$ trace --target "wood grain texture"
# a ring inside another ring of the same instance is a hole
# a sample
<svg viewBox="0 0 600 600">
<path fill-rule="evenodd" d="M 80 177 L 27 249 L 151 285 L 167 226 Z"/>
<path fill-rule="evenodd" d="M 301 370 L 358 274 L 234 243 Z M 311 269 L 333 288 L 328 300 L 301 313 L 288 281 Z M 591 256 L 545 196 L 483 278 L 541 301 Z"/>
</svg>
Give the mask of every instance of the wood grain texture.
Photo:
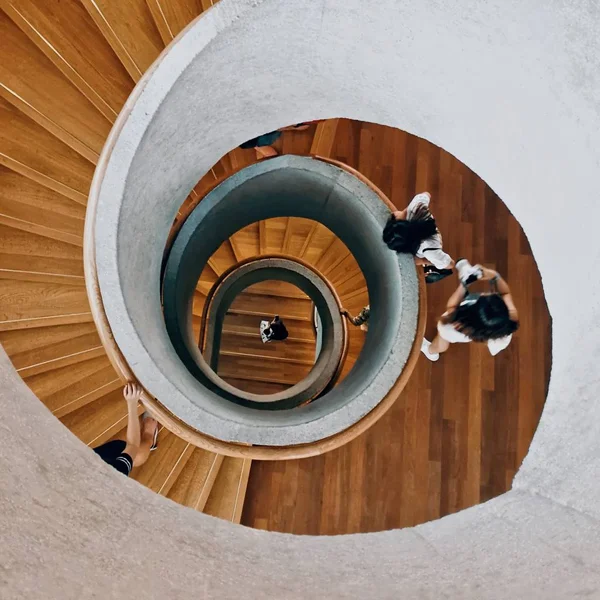
<svg viewBox="0 0 600 600">
<path fill-rule="evenodd" d="M 31 180 L 0 165 L 0 223 L 9 227 L 77 245 L 82 246 L 83 226 L 85 215 L 85 207 L 78 203 Z"/>
<path fill-rule="evenodd" d="M 474 173 L 445 151 L 406 133 L 381 126 L 340 119 L 331 156 L 356 168 L 369 178 L 399 207 L 405 207 L 415 193 L 428 189 L 432 194 L 432 209 L 444 237 L 444 246 L 453 257 L 465 256 L 500 270 L 511 286 L 521 319 L 521 328 L 508 349 L 493 359 L 480 344 L 455 345 L 435 364 L 421 357 L 406 387 L 390 410 L 369 430 L 345 446 L 319 457 L 283 462 L 253 461 L 242 523 L 253 527 L 298 534 L 328 535 L 376 531 L 416 525 L 482 502 L 507 491 L 526 453 L 541 414 L 547 390 L 551 360 L 551 322 L 544 299 L 540 276 L 522 229 L 499 198 Z M 428 337 L 434 334 L 436 321 L 457 283 L 453 277 L 428 287 Z"/>
<path fill-rule="evenodd" d="M 190 23 L 205 10 L 204 3 L 200 0 L 146 0 L 148 7 L 152 14 L 157 27 L 165 44 L 168 44 L 175 37 Z"/>
<path fill-rule="evenodd" d="M 127 421 L 127 407 L 123 397 L 121 381 L 117 379 L 106 385 L 101 391 L 103 396 L 62 417 L 61 422 L 84 443 L 93 447 L 100 445 L 110 439 L 123 428 Z"/>
<path fill-rule="evenodd" d="M 244 459 L 225 457 L 204 509 L 206 514 L 238 523 L 240 522 L 248 480 L 251 462 L 249 459 Z"/>
<path fill-rule="evenodd" d="M 169 491 L 167 497 L 176 502 L 202 512 L 205 506 L 220 469 L 224 456 L 211 453 L 196 447 L 179 476 Z"/>
<path fill-rule="evenodd" d="M 78 0 L 0 0 L 0 5 L 10 17 L 39 49 L 62 73 L 109 121 L 113 122 L 133 88 L 133 81 L 88 13 Z"/>
<path fill-rule="evenodd" d="M 110 129 L 110 123 L 100 111 L 72 84 L 67 80 L 61 72 L 16 25 L 4 12 L 0 11 L 0 54 L 11 59 L 0 62 L 0 92 L 6 99 L 55 136 L 91 161 L 95 163 Z"/>
<path fill-rule="evenodd" d="M 80 203 L 85 205 L 94 169 L 91 163 L 21 112 L 5 100 L 0 97 L 0 164 L 29 178 L 36 182 Z"/>
<path fill-rule="evenodd" d="M 129 0 L 125 2 L 114 2 L 110 0 L 80 0 L 132 78 L 137 82 L 163 49 L 165 44 L 161 38 L 145 0 Z"/>
<path fill-rule="evenodd" d="M 157 448 L 151 452 L 147 462 L 141 466 L 133 469 L 131 477 L 155 492 L 166 496 L 193 453 L 194 447 L 162 427 L 159 435 Z"/>
</svg>

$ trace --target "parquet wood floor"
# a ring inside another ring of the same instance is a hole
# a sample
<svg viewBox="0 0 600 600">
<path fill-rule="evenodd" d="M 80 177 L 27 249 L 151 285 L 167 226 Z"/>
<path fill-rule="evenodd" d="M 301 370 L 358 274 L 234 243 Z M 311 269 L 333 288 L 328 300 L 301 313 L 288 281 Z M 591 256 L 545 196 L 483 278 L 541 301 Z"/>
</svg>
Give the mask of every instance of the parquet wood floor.
<svg viewBox="0 0 600 600">
<path fill-rule="evenodd" d="M 345 447 L 318 457 L 299 461 L 253 463 L 241 523 L 258 528 L 300 534 L 340 534 L 377 531 L 416 525 L 480 503 L 507 491 L 529 447 L 545 401 L 551 365 L 551 322 L 544 298 L 540 276 L 525 235 L 504 204 L 484 182 L 453 156 L 422 139 L 380 125 L 340 120 L 331 156 L 359 170 L 381 188 L 400 209 L 404 207 L 416 192 L 427 190 L 432 193 L 432 209 L 443 234 L 445 247 L 455 259 L 462 256 L 498 269 L 510 283 L 521 318 L 521 328 L 509 348 L 494 359 L 481 344 L 455 345 L 434 365 L 422 356 L 406 389 L 391 409 L 373 428 Z M 436 322 L 457 282 L 453 277 L 428 287 L 428 338 L 434 334 Z M 284 134 L 284 151 L 306 152 L 304 137 Z"/>
</svg>

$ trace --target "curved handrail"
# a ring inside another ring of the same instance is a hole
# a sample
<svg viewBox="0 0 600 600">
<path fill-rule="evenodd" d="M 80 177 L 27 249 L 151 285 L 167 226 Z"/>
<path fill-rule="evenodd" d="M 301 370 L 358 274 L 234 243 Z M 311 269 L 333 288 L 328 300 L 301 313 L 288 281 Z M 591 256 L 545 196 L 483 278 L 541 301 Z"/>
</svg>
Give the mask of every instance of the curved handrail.
<svg viewBox="0 0 600 600">
<path fill-rule="evenodd" d="M 415 366 L 420 353 L 421 340 L 424 334 L 426 322 L 426 295 L 424 277 L 419 272 L 419 308 L 415 338 L 406 363 L 399 377 L 385 396 L 374 408 L 358 421 L 346 429 L 332 436 L 306 444 L 280 447 L 264 446 L 251 446 L 220 440 L 209 436 L 193 428 L 178 418 L 143 388 L 142 401 L 148 412 L 168 429 L 189 443 L 215 453 L 233 457 L 263 460 L 285 460 L 305 458 L 322 454 L 342 446 L 368 429 L 383 416 L 396 400 L 399 394 L 404 388 Z M 87 292 L 93 319 L 110 362 L 123 382 L 136 380 L 135 376 L 121 352 L 114 338 L 105 310 L 100 290 L 96 266 L 95 237 L 96 215 L 100 188 L 112 150 L 135 102 L 152 72 L 152 67 L 144 76 L 130 97 L 112 129 L 95 171 L 89 195 L 84 232 L 84 269 Z M 378 192 L 388 207 L 394 209 L 393 205 L 381 191 L 369 182 L 370 187 Z M 342 167 L 343 163 L 320 157 L 314 157 L 320 160 Z M 353 169 L 346 165 L 344 169 L 351 173 Z M 367 179 L 360 175 L 361 182 Z"/>
<path fill-rule="evenodd" d="M 201 328 L 199 339 L 200 352 L 204 352 L 206 345 L 206 329 L 209 315 L 214 298 L 224 282 L 240 268 L 259 260 L 278 259 L 297 263 L 306 269 L 312 272 L 327 286 L 335 301 L 339 314 L 342 315 L 342 303 L 335 289 L 329 280 L 317 269 L 302 259 L 279 253 L 270 254 L 247 258 L 237 263 L 225 271 L 212 286 L 208 294 L 203 308 Z M 330 380 L 309 398 L 303 401 L 302 405 L 310 403 L 326 390 L 331 388 L 339 378 L 345 362 L 349 349 L 348 328 L 346 320 L 342 318 L 342 350 L 334 373 Z"/>
</svg>

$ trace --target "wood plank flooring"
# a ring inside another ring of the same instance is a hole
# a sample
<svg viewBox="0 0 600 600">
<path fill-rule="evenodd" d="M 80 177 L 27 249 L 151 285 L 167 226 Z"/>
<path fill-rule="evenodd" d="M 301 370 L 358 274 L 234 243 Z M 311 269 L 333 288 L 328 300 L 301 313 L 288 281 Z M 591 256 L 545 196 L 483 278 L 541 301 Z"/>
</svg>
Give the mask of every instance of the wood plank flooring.
<svg viewBox="0 0 600 600">
<path fill-rule="evenodd" d="M 482 345 L 456 345 L 436 363 L 430 363 L 422 356 L 407 387 L 390 411 L 370 430 L 347 446 L 319 457 L 297 461 L 253 462 L 241 524 L 262 529 L 300 534 L 327 535 L 377 531 L 419 524 L 483 502 L 508 490 L 529 446 L 545 402 L 551 363 L 551 322 L 544 298 L 540 276 L 525 235 L 502 201 L 484 182 L 453 156 L 425 141 L 403 132 L 373 124 L 339 120 L 330 156 L 360 170 L 388 195 L 398 208 L 404 208 L 416 192 L 427 190 L 432 193 L 432 208 L 444 237 L 445 248 L 454 258 L 465 257 L 498 269 L 510 283 L 521 318 L 521 328 L 508 349 L 493 359 Z M 434 334 L 436 322 L 457 282 L 453 277 L 428 287 L 428 338 Z M 304 139 L 285 134 L 282 141 L 284 151 L 306 152 Z"/>
</svg>

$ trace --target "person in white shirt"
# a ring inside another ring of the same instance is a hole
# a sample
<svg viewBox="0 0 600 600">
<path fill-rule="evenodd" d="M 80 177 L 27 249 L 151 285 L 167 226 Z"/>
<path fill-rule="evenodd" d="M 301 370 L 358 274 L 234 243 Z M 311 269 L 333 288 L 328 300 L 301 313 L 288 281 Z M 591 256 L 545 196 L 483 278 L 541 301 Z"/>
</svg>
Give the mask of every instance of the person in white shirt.
<svg viewBox="0 0 600 600">
<path fill-rule="evenodd" d="M 508 285 L 496 271 L 478 266 L 472 267 L 465 259 L 457 262 L 457 268 L 461 282 L 458 288 L 448 300 L 446 312 L 440 317 L 437 326 L 438 333 L 433 341 L 423 340 L 421 350 L 430 361 L 437 361 L 440 354 L 446 352 L 452 343 L 467 343 L 472 341 L 487 343 L 490 353 L 494 356 L 507 347 L 512 339 L 512 335 L 519 327 L 518 314 Z M 476 279 L 490 282 L 491 289 L 490 293 L 470 294 L 467 286 Z"/>
<path fill-rule="evenodd" d="M 393 212 L 383 231 L 383 240 L 391 250 L 401 253 L 407 253 L 415 255 L 417 264 L 433 266 L 438 272 L 451 270 L 455 263 L 450 256 L 443 251 L 442 237 L 438 229 L 434 218 L 429 209 L 431 196 L 427 191 L 416 195 L 405 210 Z M 447 271 L 444 275 L 449 275 Z"/>
</svg>

